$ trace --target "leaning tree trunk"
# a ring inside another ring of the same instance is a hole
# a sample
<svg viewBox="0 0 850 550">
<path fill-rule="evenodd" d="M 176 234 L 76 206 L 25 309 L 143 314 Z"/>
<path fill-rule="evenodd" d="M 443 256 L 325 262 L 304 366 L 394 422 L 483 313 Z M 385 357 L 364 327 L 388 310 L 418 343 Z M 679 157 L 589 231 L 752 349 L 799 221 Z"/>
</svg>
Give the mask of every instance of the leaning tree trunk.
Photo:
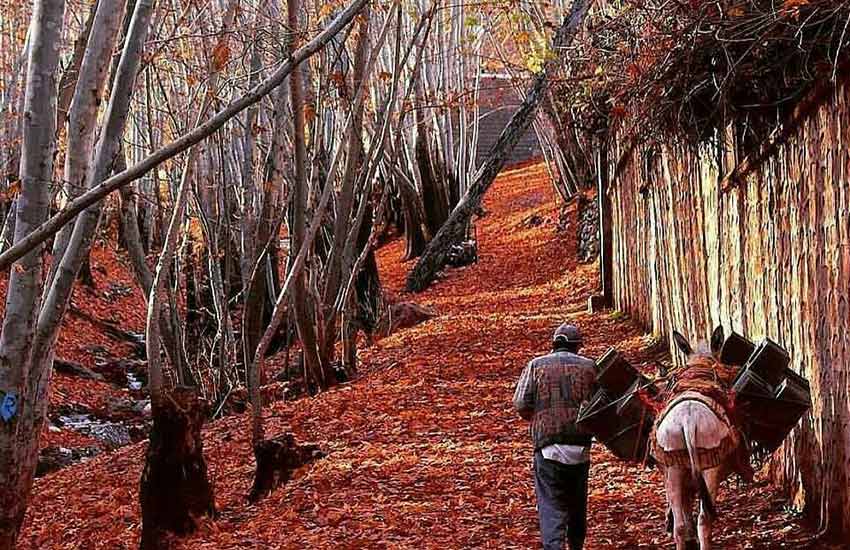
<svg viewBox="0 0 850 550">
<path fill-rule="evenodd" d="M 485 194 L 507 161 L 512 150 L 533 122 L 536 111 L 547 90 L 552 74 L 559 68 L 562 53 L 547 61 L 542 70 L 536 77 L 526 97 L 489 152 L 486 160 L 478 172 L 474 183 L 470 185 L 463 197 L 446 222 L 428 246 L 407 279 L 407 289 L 416 292 L 422 291 L 429 286 L 438 272 L 446 263 L 450 247 L 462 239 L 473 213 L 479 208 Z M 572 41 L 589 7 L 591 0 L 575 0 L 570 13 L 564 20 L 553 40 L 553 51 L 563 52 Z"/>
<path fill-rule="evenodd" d="M 36 464 L 42 421 L 38 390 L 43 365 L 37 364 L 33 370 L 30 360 L 42 292 L 43 246 L 37 246 L 16 263 L 9 277 L 0 347 L 0 392 L 5 410 L 13 412 L 10 417 L 0 420 L 0 549 L 13 549 L 26 512 Z M 55 148 L 56 81 L 64 5 L 63 0 L 38 0 L 34 7 L 22 128 L 22 144 L 20 170 L 21 191 L 17 199 L 15 237 L 17 243 L 42 223 L 48 214 L 49 190 L 47 183 L 53 181 L 53 155 Z"/>
<path fill-rule="evenodd" d="M 73 92 L 69 108 L 65 107 L 68 116 L 67 143 L 64 170 L 64 199 L 70 200 L 80 195 L 85 188 L 95 135 L 97 117 L 103 91 L 107 81 L 108 72 L 123 14 L 123 2 L 119 0 L 103 0 L 99 4 L 89 28 L 88 41 L 82 54 L 78 48 L 74 56 L 81 56 L 76 77 L 76 82 L 62 82 Z M 74 227 L 68 224 L 54 237 L 53 256 L 59 259 L 67 248 Z M 90 264 L 88 260 L 80 271 L 83 281 L 93 287 Z M 55 276 L 59 262 L 55 262 L 50 271 L 48 282 Z M 68 90 L 61 90 L 64 95 Z"/>
</svg>

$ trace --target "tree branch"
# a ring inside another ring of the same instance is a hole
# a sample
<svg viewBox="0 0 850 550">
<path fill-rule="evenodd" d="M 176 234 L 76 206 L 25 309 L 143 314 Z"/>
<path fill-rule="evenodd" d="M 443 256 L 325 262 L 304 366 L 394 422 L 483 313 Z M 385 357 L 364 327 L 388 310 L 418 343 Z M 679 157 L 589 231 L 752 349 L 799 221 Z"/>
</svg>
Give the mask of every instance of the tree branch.
<svg viewBox="0 0 850 550">
<path fill-rule="evenodd" d="M 241 97 L 231 103 L 201 125 L 153 153 L 126 170 L 109 178 L 99 185 L 92 188 L 72 201 L 64 208 L 28 235 L 22 238 L 0 256 L 0 271 L 8 268 L 16 261 L 57 232 L 85 209 L 103 199 L 111 192 L 140 178 L 163 162 L 181 153 L 206 138 L 220 128 L 230 119 L 248 107 L 259 101 L 278 86 L 298 65 L 318 51 L 351 22 L 370 0 L 355 0 L 336 17 L 329 25 L 310 41 L 294 52 L 290 58 L 265 80 Z"/>
</svg>

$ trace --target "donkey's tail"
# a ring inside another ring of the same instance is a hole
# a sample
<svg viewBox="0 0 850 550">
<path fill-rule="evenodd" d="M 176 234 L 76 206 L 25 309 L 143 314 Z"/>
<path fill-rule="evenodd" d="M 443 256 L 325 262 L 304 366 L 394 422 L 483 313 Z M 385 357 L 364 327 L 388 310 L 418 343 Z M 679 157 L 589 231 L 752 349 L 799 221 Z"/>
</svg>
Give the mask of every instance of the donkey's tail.
<svg viewBox="0 0 850 550">
<path fill-rule="evenodd" d="M 699 498 L 704 510 L 709 517 L 716 517 L 716 510 L 712 498 L 704 478 L 701 473 L 698 467 L 698 461 L 696 443 L 697 425 L 692 422 L 688 422 L 682 429 L 685 445 L 688 453 L 693 481 L 696 485 Z"/>
</svg>

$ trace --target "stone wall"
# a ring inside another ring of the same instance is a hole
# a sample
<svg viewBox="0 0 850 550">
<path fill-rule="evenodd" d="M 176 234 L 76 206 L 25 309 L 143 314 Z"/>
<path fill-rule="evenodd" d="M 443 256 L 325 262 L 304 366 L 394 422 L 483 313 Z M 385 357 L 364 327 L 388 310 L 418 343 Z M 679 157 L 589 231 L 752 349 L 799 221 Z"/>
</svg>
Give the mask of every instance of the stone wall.
<svg viewBox="0 0 850 550">
<path fill-rule="evenodd" d="M 584 263 L 589 263 L 595 261 L 599 255 L 599 225 L 598 202 L 595 194 L 579 193 L 576 198 L 577 202 L 577 218 L 578 222 L 577 226 L 578 236 L 578 261 Z"/>
</svg>

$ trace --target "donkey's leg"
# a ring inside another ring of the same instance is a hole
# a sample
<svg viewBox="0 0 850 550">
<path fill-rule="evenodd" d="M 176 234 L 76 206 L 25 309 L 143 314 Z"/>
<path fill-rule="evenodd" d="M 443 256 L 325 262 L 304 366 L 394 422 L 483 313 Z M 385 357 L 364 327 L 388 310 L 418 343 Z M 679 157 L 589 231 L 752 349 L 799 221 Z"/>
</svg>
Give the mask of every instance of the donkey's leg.
<svg viewBox="0 0 850 550">
<path fill-rule="evenodd" d="M 712 525 L 714 518 L 707 512 L 702 504 L 700 504 L 700 512 L 698 518 L 698 532 L 701 550 L 708 550 L 710 547 L 710 538 Z M 712 502 L 716 503 L 719 485 L 723 477 L 722 466 L 709 469 L 701 472 L 711 498 Z"/>
<path fill-rule="evenodd" d="M 688 550 L 694 541 L 692 522 L 692 502 L 693 494 L 689 487 L 691 473 L 687 469 L 679 467 L 668 467 L 665 478 L 667 499 L 672 512 L 674 525 L 673 534 L 677 550 Z"/>
</svg>

